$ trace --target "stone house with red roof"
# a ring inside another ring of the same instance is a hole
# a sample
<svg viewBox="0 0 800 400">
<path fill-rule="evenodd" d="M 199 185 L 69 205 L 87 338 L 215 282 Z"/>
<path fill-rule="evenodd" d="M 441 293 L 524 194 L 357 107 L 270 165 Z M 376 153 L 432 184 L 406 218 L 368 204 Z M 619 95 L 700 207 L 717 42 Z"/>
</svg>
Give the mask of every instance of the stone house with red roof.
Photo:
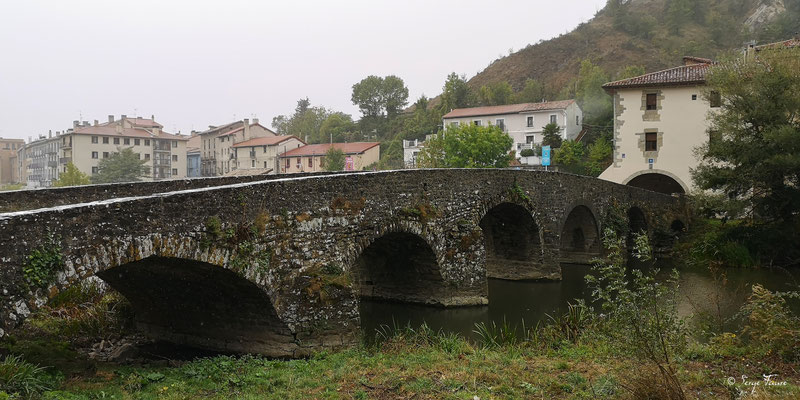
<svg viewBox="0 0 800 400">
<path fill-rule="evenodd" d="M 275 174 L 280 171 L 279 162 L 279 155 L 286 152 L 307 145 L 304 141 L 294 136 L 270 136 L 255 138 L 232 145 L 236 171 L 232 171 L 239 175 L 246 174 Z"/>
<path fill-rule="evenodd" d="M 345 156 L 345 170 L 359 171 L 379 161 L 380 151 L 380 142 L 354 142 L 352 143 L 314 144 L 296 148 L 280 154 L 279 159 L 280 173 L 320 172 L 325 170 L 324 166 L 325 156 L 328 150 L 332 147 L 341 150 Z"/>
<path fill-rule="evenodd" d="M 237 167 L 233 145 L 255 138 L 277 136 L 277 134 L 259 123 L 258 119 L 253 119 L 252 124 L 249 118 L 219 126 L 210 126 L 208 130 L 199 133 L 201 140 L 201 176 L 221 176 L 229 173 Z"/>
<path fill-rule="evenodd" d="M 514 150 L 518 155 L 521 150 L 531 148 L 535 144 L 541 144 L 543 136 L 542 132 L 545 126 L 551 123 L 556 123 L 561 129 L 562 139 L 576 139 L 581 131 L 583 118 L 582 111 L 576 100 L 568 100 L 534 103 L 527 103 L 493 106 L 454 109 L 443 116 L 443 124 L 445 128 L 464 124 L 487 125 L 496 125 L 511 136 L 514 142 L 510 150 Z"/>
</svg>

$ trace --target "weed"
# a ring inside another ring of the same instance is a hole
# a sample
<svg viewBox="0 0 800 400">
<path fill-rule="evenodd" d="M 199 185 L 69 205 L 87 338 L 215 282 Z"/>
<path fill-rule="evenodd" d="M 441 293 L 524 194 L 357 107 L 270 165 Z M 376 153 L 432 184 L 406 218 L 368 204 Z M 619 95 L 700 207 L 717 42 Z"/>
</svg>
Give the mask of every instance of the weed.
<svg viewBox="0 0 800 400">
<path fill-rule="evenodd" d="M 18 356 L 8 355 L 0 364 L 0 389 L 15 398 L 14 396 L 22 396 L 30 398 L 43 392 L 52 389 L 54 385 L 51 378 L 47 374 L 45 368 L 27 362 Z"/>
<path fill-rule="evenodd" d="M 46 288 L 52 281 L 55 277 L 56 273 L 63 268 L 64 263 L 60 245 L 55 238 L 49 237 L 45 244 L 34 249 L 27 257 L 23 266 L 23 276 L 29 287 L 36 288 Z"/>
<path fill-rule="evenodd" d="M 509 192 L 511 197 L 515 197 L 522 202 L 530 204 L 531 200 L 525 191 L 519 186 L 517 182 L 514 182 L 514 185 L 509 188 Z"/>
</svg>

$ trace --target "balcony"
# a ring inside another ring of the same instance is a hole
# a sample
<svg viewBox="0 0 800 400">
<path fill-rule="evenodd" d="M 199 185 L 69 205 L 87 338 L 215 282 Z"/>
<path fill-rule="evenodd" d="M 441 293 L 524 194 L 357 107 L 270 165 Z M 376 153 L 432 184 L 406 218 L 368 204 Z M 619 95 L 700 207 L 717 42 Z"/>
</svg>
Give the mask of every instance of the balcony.
<svg viewBox="0 0 800 400">
<path fill-rule="evenodd" d="M 67 164 L 73 161 L 71 157 L 62 157 L 59 159 L 59 163 L 63 165 L 63 164 Z"/>
<path fill-rule="evenodd" d="M 58 165 L 59 165 L 57 161 L 48 161 L 47 164 L 48 167 L 53 168 L 58 167 Z"/>
<path fill-rule="evenodd" d="M 171 164 L 169 159 L 154 159 L 153 162 L 153 166 L 162 166 L 169 167 Z"/>
</svg>

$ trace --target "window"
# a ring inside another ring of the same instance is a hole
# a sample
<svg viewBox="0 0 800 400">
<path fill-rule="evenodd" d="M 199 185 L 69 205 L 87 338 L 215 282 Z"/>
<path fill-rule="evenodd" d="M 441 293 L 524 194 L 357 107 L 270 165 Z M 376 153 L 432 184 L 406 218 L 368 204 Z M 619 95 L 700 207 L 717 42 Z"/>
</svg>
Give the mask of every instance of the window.
<svg viewBox="0 0 800 400">
<path fill-rule="evenodd" d="M 500 128 L 503 131 L 505 131 L 505 126 L 504 119 L 496 119 L 496 126 Z"/>
<path fill-rule="evenodd" d="M 130 139 L 128 138 L 124 138 L 123 141 L 124 145 L 130 145 Z"/>
<path fill-rule="evenodd" d="M 553 124 L 557 124 L 557 115 L 555 114 L 551 114 L 549 117 L 550 121 L 549 123 Z"/>
<path fill-rule="evenodd" d="M 267 151 L 267 146 L 263 146 L 262 153 L 266 153 Z"/>
<path fill-rule="evenodd" d="M 107 137 L 103 137 L 102 143 L 104 144 L 108 144 L 109 142 L 109 138 Z"/>
<path fill-rule="evenodd" d="M 178 146 L 178 141 L 173 141 L 172 144 L 173 147 L 177 148 Z"/>
<path fill-rule="evenodd" d="M 140 153 L 136 153 L 137 157 L 137 159 L 141 159 L 141 154 Z"/>
<path fill-rule="evenodd" d="M 302 165 L 301 161 L 301 159 L 299 156 L 296 160 L 296 164 L 299 170 L 299 167 L 300 169 Z"/>
<path fill-rule="evenodd" d="M 526 142 L 527 144 L 531 144 L 534 143 L 535 139 L 535 135 L 527 135 L 526 138 Z"/>
<path fill-rule="evenodd" d="M 95 173 L 96 175 L 98 171 L 98 167 L 94 166 L 96 167 L 92 167 L 91 171 L 94 176 Z"/>
<path fill-rule="evenodd" d="M 473 123 L 475 126 L 480 126 L 482 125 L 482 121 L 480 120 L 474 120 Z"/>
<path fill-rule="evenodd" d="M 285 164 L 285 168 L 287 171 L 290 167 L 290 159 L 287 158 Z"/>
<path fill-rule="evenodd" d="M 657 98 L 658 94 L 656 93 L 647 93 L 646 96 L 646 110 L 648 111 L 657 110 Z"/>
<path fill-rule="evenodd" d="M 146 146 L 150 146 L 150 141 L 149 139 L 145 139 L 144 141 L 144 145 Z"/>
<path fill-rule="evenodd" d="M 251 167 L 254 168 L 255 168 L 255 160 L 251 160 Z"/>
<path fill-rule="evenodd" d="M 120 144 L 120 142 L 119 138 L 114 138 L 113 141 L 114 144 L 116 145 Z"/>
<path fill-rule="evenodd" d="M 264 167 L 266 170 L 267 166 L 267 161 L 264 161 Z"/>
<path fill-rule="evenodd" d="M 721 107 L 721 96 L 719 92 L 712 91 L 709 97 L 710 105 L 712 108 L 716 108 Z"/>
<path fill-rule="evenodd" d="M 136 146 L 140 145 L 140 139 L 134 139 L 134 145 Z"/>
<path fill-rule="evenodd" d="M 308 160 L 308 166 L 309 168 L 313 168 L 313 157 L 309 157 Z"/>
<path fill-rule="evenodd" d="M 575 123 L 576 125 L 580 125 L 580 116 L 578 116 L 576 115 L 575 119 Z"/>
<path fill-rule="evenodd" d="M 693 101 L 697 100 L 697 94 L 692 94 L 691 98 Z"/>
<path fill-rule="evenodd" d="M 98 159 L 98 153 L 97 151 L 93 151 L 91 154 L 92 159 Z"/>
<path fill-rule="evenodd" d="M 534 117 L 532 116 L 528 116 L 527 119 L 527 127 L 533 127 Z"/>
<path fill-rule="evenodd" d="M 91 143 L 96 144 L 98 143 L 98 137 L 96 136 L 92 136 L 91 139 Z"/>
<path fill-rule="evenodd" d="M 109 157 L 109 153 L 107 152 L 103 152 L 103 157 L 104 159 Z"/>
<path fill-rule="evenodd" d="M 178 160 L 178 155 L 172 155 L 172 161 L 177 162 Z"/>
<path fill-rule="evenodd" d="M 150 160 L 150 158 L 151 158 L 149 153 L 145 153 L 145 160 Z"/>
<path fill-rule="evenodd" d="M 655 132 L 649 132 L 645 133 L 645 151 L 657 151 L 657 133 Z"/>
<path fill-rule="evenodd" d="M 178 174 L 178 170 L 176 169 L 172 169 L 172 176 L 177 176 Z"/>
<path fill-rule="evenodd" d="M 451 122 L 450 125 L 451 127 L 456 128 L 459 126 L 459 122 L 457 121 L 453 122 Z"/>
</svg>

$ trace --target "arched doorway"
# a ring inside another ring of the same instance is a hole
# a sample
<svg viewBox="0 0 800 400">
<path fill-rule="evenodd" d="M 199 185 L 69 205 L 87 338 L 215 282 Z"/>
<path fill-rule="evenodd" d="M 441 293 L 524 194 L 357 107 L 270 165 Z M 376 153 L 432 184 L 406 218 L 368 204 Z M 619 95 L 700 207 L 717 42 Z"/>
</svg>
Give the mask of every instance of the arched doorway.
<svg viewBox="0 0 800 400">
<path fill-rule="evenodd" d="M 593 258 L 600 256 L 601 252 L 601 244 L 598 225 L 595 217 L 590 209 L 582 204 L 572 209 L 565 220 L 561 233 L 561 261 L 567 263 L 586 264 L 590 263 Z"/>
<path fill-rule="evenodd" d="M 488 278 L 494 278 L 515 280 L 528 279 L 539 275 L 538 269 L 542 263 L 542 248 L 538 227 L 528 210 L 521 206 L 511 203 L 501 203 L 488 211 L 479 224 L 483 232 L 486 254 L 486 269 Z"/>
<path fill-rule="evenodd" d="M 627 185 L 661 193 L 670 194 L 676 193 L 685 194 L 685 190 L 681 184 L 674 178 L 662 173 L 653 172 L 639 175 L 630 180 Z"/>
<path fill-rule="evenodd" d="M 420 235 L 404 232 L 394 232 L 385 234 L 374 241 L 364 250 L 357 260 L 353 272 L 357 290 L 361 298 L 386 300 L 417 303 L 435 303 L 437 295 L 441 289 L 443 281 L 434 252 L 427 242 Z"/>
<path fill-rule="evenodd" d="M 152 256 L 144 259 L 101 271 L 95 274 L 128 299 L 134 311 L 137 327 L 150 337 L 174 343 L 222 351 L 249 352 L 281 357 L 293 355 L 287 343 L 294 341 L 291 332 L 279 318 L 266 292 L 255 284 L 235 273 L 222 267 L 202 262 L 186 259 Z"/>
</svg>

